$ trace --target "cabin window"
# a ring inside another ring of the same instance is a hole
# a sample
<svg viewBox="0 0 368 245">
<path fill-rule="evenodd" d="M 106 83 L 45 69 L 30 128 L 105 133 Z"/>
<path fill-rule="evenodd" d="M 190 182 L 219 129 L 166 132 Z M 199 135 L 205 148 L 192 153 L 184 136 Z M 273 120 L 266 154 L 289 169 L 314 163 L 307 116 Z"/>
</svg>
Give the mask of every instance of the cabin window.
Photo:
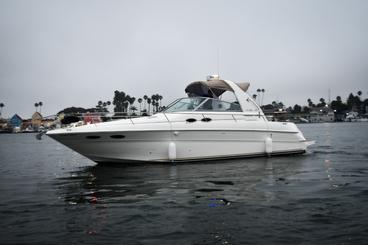
<svg viewBox="0 0 368 245">
<path fill-rule="evenodd" d="M 185 120 L 187 121 L 185 122 L 192 123 L 198 121 L 194 118 L 189 118 Z"/>
<path fill-rule="evenodd" d="M 117 139 L 122 139 L 126 137 L 123 135 L 111 135 L 110 138 Z"/>
<path fill-rule="evenodd" d="M 95 135 L 94 135 L 90 135 L 85 137 L 88 139 L 98 139 L 102 137 Z"/>
<path fill-rule="evenodd" d="M 204 122 L 209 122 L 213 119 L 207 117 L 206 118 L 202 118 L 201 121 Z"/>
<path fill-rule="evenodd" d="M 177 101 L 167 108 L 165 112 L 169 112 L 186 111 L 192 111 L 202 103 L 206 98 L 202 97 L 194 97 L 192 98 L 184 98 Z"/>
<path fill-rule="evenodd" d="M 192 97 L 188 98 L 183 98 L 176 101 L 170 105 L 168 107 L 165 111 L 167 113 L 174 112 L 197 111 L 213 111 L 220 112 L 220 111 L 227 112 L 225 111 L 232 112 L 240 112 L 242 111 L 238 101 L 230 102 L 228 102 L 217 99 L 201 97 Z"/>
<path fill-rule="evenodd" d="M 196 110 L 201 111 L 230 111 L 241 112 L 241 109 L 239 104 L 237 101 L 232 103 L 224 101 L 212 99 L 209 99 L 204 103 Z"/>
</svg>

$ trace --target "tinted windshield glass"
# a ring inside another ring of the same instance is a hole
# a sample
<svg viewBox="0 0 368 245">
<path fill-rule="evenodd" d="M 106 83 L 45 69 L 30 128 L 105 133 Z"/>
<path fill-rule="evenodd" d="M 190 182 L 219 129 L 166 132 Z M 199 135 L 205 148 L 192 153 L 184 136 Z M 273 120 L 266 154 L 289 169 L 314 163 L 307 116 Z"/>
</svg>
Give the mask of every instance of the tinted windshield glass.
<svg viewBox="0 0 368 245">
<path fill-rule="evenodd" d="M 241 112 L 241 110 L 240 106 L 238 102 L 232 102 L 232 103 L 219 100 L 210 98 L 196 97 L 191 97 L 189 98 L 183 98 L 178 100 L 168 107 L 168 108 L 164 111 L 168 113 L 171 112 L 194 111 L 220 111 Z"/>
<path fill-rule="evenodd" d="M 202 104 L 199 108 L 196 109 L 199 111 L 237 111 L 237 112 L 241 111 L 240 105 L 236 102 L 231 103 L 214 99 L 208 99 L 207 101 Z"/>
<path fill-rule="evenodd" d="M 206 98 L 197 97 L 195 98 L 184 98 L 180 99 L 174 103 L 165 110 L 165 112 L 171 112 L 188 111 L 192 111 L 202 103 Z"/>
</svg>

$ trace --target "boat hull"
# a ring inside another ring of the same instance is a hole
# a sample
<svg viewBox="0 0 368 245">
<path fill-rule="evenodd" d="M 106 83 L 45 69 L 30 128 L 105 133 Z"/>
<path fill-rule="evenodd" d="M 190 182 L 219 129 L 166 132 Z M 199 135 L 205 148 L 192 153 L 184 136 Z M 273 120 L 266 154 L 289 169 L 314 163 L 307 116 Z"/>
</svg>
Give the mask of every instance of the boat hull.
<svg viewBox="0 0 368 245">
<path fill-rule="evenodd" d="M 127 131 L 103 132 L 62 134 L 49 134 L 49 136 L 77 152 L 98 163 L 105 162 L 138 163 L 136 162 L 174 162 L 212 160 L 251 157 L 270 155 L 304 153 L 307 145 L 305 139 L 299 135 L 299 132 L 292 131 L 288 132 L 284 131 L 256 130 L 168 130 L 135 131 Z M 272 149 L 267 151 L 267 145 L 266 141 L 271 135 L 272 139 Z"/>
</svg>

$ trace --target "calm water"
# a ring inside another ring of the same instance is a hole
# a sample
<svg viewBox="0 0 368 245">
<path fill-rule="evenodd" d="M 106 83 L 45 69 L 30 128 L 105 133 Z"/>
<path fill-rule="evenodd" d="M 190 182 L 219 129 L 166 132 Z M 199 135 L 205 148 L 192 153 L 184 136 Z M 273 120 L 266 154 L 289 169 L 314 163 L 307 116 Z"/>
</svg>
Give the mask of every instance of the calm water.
<svg viewBox="0 0 368 245">
<path fill-rule="evenodd" d="M 0 135 L 0 244 L 91 244 L 95 243 L 110 244 L 368 244 L 368 123 L 339 123 L 335 124 L 319 124 L 299 125 L 306 137 L 318 141 L 306 155 L 286 157 L 261 158 L 205 163 L 170 165 L 148 165 L 124 167 L 97 165 L 45 136 L 42 141 L 36 141 L 34 134 Z"/>
</svg>

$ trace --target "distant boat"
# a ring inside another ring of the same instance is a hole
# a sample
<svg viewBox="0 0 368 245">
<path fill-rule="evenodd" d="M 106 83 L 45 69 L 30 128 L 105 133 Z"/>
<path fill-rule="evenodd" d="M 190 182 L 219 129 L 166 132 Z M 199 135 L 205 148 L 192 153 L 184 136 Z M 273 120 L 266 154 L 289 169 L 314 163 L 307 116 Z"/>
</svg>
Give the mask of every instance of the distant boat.
<svg viewBox="0 0 368 245">
<path fill-rule="evenodd" d="M 313 143 L 306 140 L 301 132 L 293 122 L 274 122 L 268 121 L 262 110 L 246 92 L 250 83 L 237 83 L 227 80 L 222 80 L 215 75 L 208 77 L 207 81 L 196 81 L 189 84 L 185 90 L 189 97 L 178 99 L 170 104 L 165 110 L 152 116 L 130 119 L 123 119 L 114 121 L 60 129 L 48 131 L 47 135 L 92 160 L 96 162 L 119 162 L 123 163 L 140 162 L 168 162 L 210 160 L 272 155 L 304 153 L 308 145 Z M 228 91 L 233 96 L 234 101 L 227 101 L 221 96 Z"/>
<path fill-rule="evenodd" d="M 350 112 L 348 113 L 347 114 L 347 115 L 345 119 L 345 122 L 368 122 L 368 118 L 362 118 L 358 116 L 360 115 L 356 112 Z"/>
<path fill-rule="evenodd" d="M 5 134 L 12 133 L 13 132 L 11 128 L 7 128 L 5 129 L 0 129 L 0 134 Z"/>
<path fill-rule="evenodd" d="M 309 120 L 305 119 L 306 118 L 299 117 L 300 122 L 305 123 L 309 123 Z"/>
</svg>

